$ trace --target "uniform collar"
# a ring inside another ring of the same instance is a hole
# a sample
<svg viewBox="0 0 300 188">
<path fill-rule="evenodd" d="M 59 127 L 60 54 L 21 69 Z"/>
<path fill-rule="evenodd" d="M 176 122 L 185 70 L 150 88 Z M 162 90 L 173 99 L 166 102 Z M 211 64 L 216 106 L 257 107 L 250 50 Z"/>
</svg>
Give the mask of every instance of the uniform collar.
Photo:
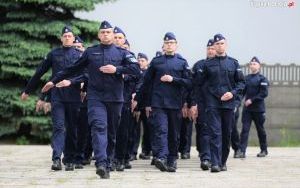
<svg viewBox="0 0 300 188">
<path fill-rule="evenodd" d="M 109 48 L 113 46 L 113 42 L 112 44 L 101 44 L 100 42 L 100 46 L 103 48 Z"/>
<path fill-rule="evenodd" d="M 71 46 L 62 46 L 63 49 L 71 49 L 73 47 Z"/>
<path fill-rule="evenodd" d="M 172 58 L 176 56 L 176 54 L 170 55 L 165 54 L 166 58 Z"/>
<path fill-rule="evenodd" d="M 71 46 L 62 46 L 62 48 L 64 51 L 68 51 L 74 48 Z"/>
<path fill-rule="evenodd" d="M 259 74 L 260 74 L 259 70 L 257 73 L 250 73 L 251 76 L 255 76 Z"/>
<path fill-rule="evenodd" d="M 218 55 L 214 56 L 219 59 L 223 59 L 222 60 L 227 58 L 227 54 L 224 56 L 216 56 Z"/>
</svg>

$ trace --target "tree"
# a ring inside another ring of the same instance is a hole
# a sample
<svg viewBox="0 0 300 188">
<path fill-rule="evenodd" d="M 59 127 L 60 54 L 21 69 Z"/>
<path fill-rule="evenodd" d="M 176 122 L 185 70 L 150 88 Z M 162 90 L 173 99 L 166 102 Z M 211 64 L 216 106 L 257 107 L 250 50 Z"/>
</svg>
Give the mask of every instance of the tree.
<svg viewBox="0 0 300 188">
<path fill-rule="evenodd" d="M 49 117 L 35 112 L 35 103 L 37 100 L 38 91 L 30 97 L 29 101 L 23 102 L 20 99 L 20 95 L 28 80 L 33 74 L 37 66 L 50 50 L 60 44 L 60 39 L 61 29 L 66 25 L 72 26 L 74 33 L 82 38 L 89 43 L 96 40 L 96 34 L 98 29 L 99 23 L 97 22 L 79 19 L 74 16 L 74 11 L 89 11 L 94 9 L 95 4 L 110 0 L 16 0 L 2 0 L 0 4 L 0 91 L 0 137 L 4 135 L 10 134 L 25 128 L 29 129 L 30 134 L 39 139 L 39 141 L 48 142 L 51 135 L 51 121 Z M 48 73 L 41 79 L 45 82 L 51 73 Z"/>
</svg>

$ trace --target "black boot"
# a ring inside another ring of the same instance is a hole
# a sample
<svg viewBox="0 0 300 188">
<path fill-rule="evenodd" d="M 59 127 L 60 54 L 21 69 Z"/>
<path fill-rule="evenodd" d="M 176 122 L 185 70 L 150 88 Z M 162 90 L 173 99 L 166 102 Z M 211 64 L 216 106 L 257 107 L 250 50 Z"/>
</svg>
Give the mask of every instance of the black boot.
<svg viewBox="0 0 300 188">
<path fill-rule="evenodd" d="M 261 151 L 261 152 L 257 154 L 257 157 L 266 157 L 268 154 L 269 153 L 265 150 Z"/>
<path fill-rule="evenodd" d="M 177 166 L 177 162 L 175 161 L 171 162 L 169 162 L 168 165 L 168 172 L 176 172 Z"/>
<path fill-rule="evenodd" d="M 123 160 L 117 160 L 116 165 L 116 171 L 124 171 L 125 167 L 124 162 Z"/>
<path fill-rule="evenodd" d="M 79 164 L 75 164 L 75 169 L 83 169 L 83 167 L 84 169 L 83 164 L 77 163 Z"/>
<path fill-rule="evenodd" d="M 62 167 L 60 159 L 55 159 L 57 160 L 54 160 L 52 165 L 51 168 L 51 169 L 55 171 L 62 170 Z"/>
<path fill-rule="evenodd" d="M 210 162 L 208 160 L 205 160 L 201 161 L 201 166 L 200 164 L 201 169 L 205 171 L 205 170 L 209 170 L 209 169 L 211 166 Z"/>
<path fill-rule="evenodd" d="M 139 154 L 139 158 L 145 160 L 150 160 L 151 157 L 150 154 L 147 154 L 142 152 L 142 153 Z"/>
<path fill-rule="evenodd" d="M 182 154 L 181 155 L 181 159 L 190 159 L 190 153 L 184 153 Z"/>
<path fill-rule="evenodd" d="M 156 161 L 156 157 L 153 157 L 151 161 L 151 165 L 155 165 Z"/>
<path fill-rule="evenodd" d="M 163 171 L 168 171 L 168 167 L 166 163 L 166 160 L 162 159 L 156 159 L 155 165 L 160 171 L 165 172 Z"/>
<path fill-rule="evenodd" d="M 74 164 L 72 163 L 66 163 L 65 167 L 65 171 L 74 171 Z"/>
<path fill-rule="evenodd" d="M 130 157 L 130 161 L 132 161 L 137 160 L 137 159 L 136 155 L 131 155 Z"/>
<path fill-rule="evenodd" d="M 96 175 L 97 174 L 101 177 L 99 178 L 105 179 L 109 179 L 110 178 L 110 174 L 109 170 L 105 167 L 101 166 L 98 166 L 96 171 Z"/>
<path fill-rule="evenodd" d="M 115 171 L 116 169 L 116 161 L 114 160 L 110 163 L 109 168 L 110 171 Z"/>
<path fill-rule="evenodd" d="M 213 173 L 217 173 L 221 171 L 221 168 L 218 166 L 212 166 L 211 169 L 212 174 Z"/>
<path fill-rule="evenodd" d="M 234 158 L 246 158 L 245 152 L 243 152 L 239 150 L 238 149 L 236 153 L 235 151 Z"/>
<path fill-rule="evenodd" d="M 124 163 L 125 169 L 131 169 L 132 167 L 132 165 L 131 165 L 129 160 L 125 160 L 125 165 Z"/>
<path fill-rule="evenodd" d="M 227 171 L 227 167 L 225 163 L 223 166 L 222 164 L 221 171 Z"/>
<path fill-rule="evenodd" d="M 88 159 L 83 159 L 82 164 L 85 165 L 90 165 L 91 161 L 91 158 L 86 158 Z"/>
</svg>

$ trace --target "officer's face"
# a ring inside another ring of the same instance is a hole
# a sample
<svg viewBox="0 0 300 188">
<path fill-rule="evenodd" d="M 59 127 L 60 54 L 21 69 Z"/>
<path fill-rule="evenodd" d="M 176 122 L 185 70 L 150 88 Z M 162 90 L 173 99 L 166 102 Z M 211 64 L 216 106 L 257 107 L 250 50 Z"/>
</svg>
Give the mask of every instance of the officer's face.
<svg viewBox="0 0 300 188">
<path fill-rule="evenodd" d="M 214 45 L 216 52 L 217 55 L 223 55 L 226 51 L 226 45 L 227 47 L 226 42 L 223 38 L 223 40 L 221 40 L 217 42 L 214 43 Z"/>
<path fill-rule="evenodd" d="M 163 50 L 164 50 L 166 54 L 170 54 L 175 53 L 175 52 L 177 49 L 177 41 L 175 40 L 167 40 L 169 41 L 164 41 L 164 45 Z"/>
<path fill-rule="evenodd" d="M 64 47 L 65 46 L 72 46 L 73 44 L 73 40 L 74 42 L 75 38 L 72 32 L 67 32 L 69 33 L 64 33 L 61 37 L 61 41 Z"/>
<path fill-rule="evenodd" d="M 138 58 L 138 62 L 140 66 L 140 68 L 144 69 L 145 68 L 148 66 L 149 62 L 147 59 L 143 58 Z"/>
<path fill-rule="evenodd" d="M 100 29 L 98 33 L 98 37 L 100 40 L 102 44 L 112 44 L 114 40 L 114 36 L 113 29 L 111 28 L 107 29 Z"/>
<path fill-rule="evenodd" d="M 121 33 L 115 33 L 114 36 L 114 44 L 116 44 L 118 46 L 122 47 L 124 44 L 126 40 L 125 36 Z"/>
<path fill-rule="evenodd" d="M 257 73 L 258 72 L 260 68 L 260 64 L 256 62 L 251 62 L 250 61 L 249 66 L 251 73 Z"/>
<path fill-rule="evenodd" d="M 129 51 L 130 51 L 130 46 L 126 44 L 123 44 L 121 47 Z"/>
<path fill-rule="evenodd" d="M 81 51 L 84 51 L 84 45 L 81 43 L 73 43 L 73 46 Z"/>
<path fill-rule="evenodd" d="M 216 53 L 215 47 L 214 46 L 210 46 L 208 47 L 207 48 L 207 56 L 208 58 L 212 58 L 215 57 Z"/>
</svg>

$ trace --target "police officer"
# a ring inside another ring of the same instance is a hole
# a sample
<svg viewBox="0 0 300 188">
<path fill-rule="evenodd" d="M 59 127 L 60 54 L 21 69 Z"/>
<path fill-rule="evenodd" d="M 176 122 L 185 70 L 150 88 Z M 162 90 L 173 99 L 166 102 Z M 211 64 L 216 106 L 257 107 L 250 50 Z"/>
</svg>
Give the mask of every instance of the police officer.
<svg viewBox="0 0 300 188">
<path fill-rule="evenodd" d="M 122 46 L 122 48 L 127 49 L 125 50 L 130 50 L 130 44 L 126 38 L 126 41 L 125 42 Z"/>
<path fill-rule="evenodd" d="M 143 83 L 143 81 L 146 71 L 148 68 L 149 63 L 147 55 L 143 53 L 139 53 L 138 56 L 138 62 L 140 66 L 142 75 L 137 86 L 137 90 L 135 100 L 133 103 L 136 102 L 137 104 L 133 106 L 134 110 L 134 115 L 136 122 L 136 124 L 133 131 L 134 135 L 134 142 L 132 150 L 132 154 L 134 157 L 137 153 L 138 148 L 140 140 L 140 136 L 141 126 L 143 126 L 143 133 L 141 146 L 143 151 L 139 154 L 139 158 L 145 160 L 150 159 L 151 155 L 152 148 L 151 147 L 151 125 L 146 116 L 145 105 L 144 101 L 145 99 L 145 95 L 147 95 L 147 93 L 143 93 L 143 94 L 139 92 L 140 88 Z M 136 108 L 134 107 L 138 104 Z"/>
<path fill-rule="evenodd" d="M 253 57 L 249 64 L 250 71 L 251 73 L 245 77 L 246 82 L 246 86 L 244 92 L 245 96 L 245 100 L 242 115 L 242 126 L 243 124 L 241 135 L 241 141 L 240 146 L 241 152 L 238 158 L 245 158 L 246 148 L 247 148 L 249 131 L 250 131 L 251 122 L 254 121 L 257 130 L 260 146 L 261 151 L 257 155 L 257 157 L 264 157 L 268 154 L 267 147 L 267 139 L 266 132 L 264 127 L 265 117 L 265 105 L 264 100 L 268 95 L 268 88 L 269 84 L 268 80 L 264 76 L 260 74 L 260 62 L 257 57 Z"/>
<path fill-rule="evenodd" d="M 190 110 L 192 114 L 192 119 L 196 120 L 195 126 L 196 130 L 196 146 L 197 150 L 199 153 L 200 160 L 201 162 L 200 166 L 202 170 L 209 170 L 209 169 L 211 165 L 210 142 L 210 138 L 209 129 L 208 125 L 206 121 L 206 110 L 205 97 L 204 95 L 206 91 L 207 93 L 207 86 L 205 85 L 199 87 L 197 83 L 194 83 L 193 93 L 192 106 Z M 206 52 L 207 58 L 199 61 L 195 63 L 192 70 L 193 74 L 194 79 L 198 73 L 199 75 L 198 71 L 202 70 L 205 62 L 210 59 L 214 58 L 216 54 L 216 51 L 214 45 L 214 39 L 209 39 L 208 43 L 207 44 Z M 198 111 L 200 112 L 198 115 Z"/>
<path fill-rule="evenodd" d="M 73 43 L 73 46 L 77 49 L 82 52 L 85 50 L 84 46 L 84 42 L 79 36 L 75 36 L 75 39 Z"/>
<path fill-rule="evenodd" d="M 214 46 L 216 50 L 216 57 L 207 60 L 204 64 L 203 68 L 199 69 L 195 78 L 196 79 L 194 83 L 197 83 L 200 87 L 206 84 L 207 92 L 205 92 L 206 107 L 205 109 L 207 117 L 207 123 L 210 129 L 211 143 L 211 172 L 218 172 L 227 170 L 226 162 L 230 151 L 230 137 L 233 117 L 234 105 L 234 96 L 242 92 L 244 85 L 244 77 L 237 60 L 226 55 L 226 42 L 225 37 L 220 34 L 216 34 L 214 37 Z M 205 113 L 200 108 L 200 112 Z"/>
<path fill-rule="evenodd" d="M 64 151 L 64 155 L 65 171 L 74 170 L 74 166 L 76 150 L 76 133 L 78 112 L 80 103 L 80 84 L 82 80 L 82 76 L 73 77 L 72 83 L 68 80 L 62 80 L 71 86 L 67 88 L 53 88 L 51 91 L 51 105 L 52 111 L 51 115 L 52 119 L 53 127 L 52 143 L 51 145 L 53 150 L 52 157 L 53 163 L 51 167 L 52 170 L 61 170 L 61 156 Z M 80 52 L 73 47 L 74 36 L 70 27 L 66 26 L 62 30 L 61 40 L 62 42 L 62 46 L 51 51 L 37 69 L 35 73 L 28 83 L 24 91 L 21 96 L 23 100 L 27 99 L 29 93 L 33 92 L 41 77 L 52 67 L 52 78 L 56 76 L 61 70 L 74 64 L 76 60 L 80 57 Z"/>
<path fill-rule="evenodd" d="M 144 83 L 142 87 L 147 90 L 150 95 L 147 100 L 147 103 L 150 104 L 150 108 L 147 108 L 146 114 L 148 117 L 150 112 L 153 120 L 152 124 L 153 128 L 153 148 L 152 146 L 153 153 L 157 153 L 157 159 L 155 163 L 155 166 L 162 171 L 175 172 L 177 167 L 176 163 L 178 147 L 178 140 L 182 114 L 181 109 L 183 105 L 182 96 L 182 91 L 183 87 L 190 87 L 191 83 L 187 61 L 183 58 L 175 54 L 177 47 L 177 41 L 175 35 L 169 31 L 164 37 L 164 47 L 166 51 L 165 55 L 153 58 L 144 78 Z"/>
<path fill-rule="evenodd" d="M 91 137 L 90 132 L 91 134 L 90 126 L 88 126 L 87 113 L 87 111 L 86 90 L 84 89 L 87 82 L 88 75 L 86 75 L 86 80 L 84 80 L 81 84 L 81 91 L 80 96 L 81 94 L 81 101 L 78 120 L 77 137 L 77 150 L 75 166 L 76 169 L 82 169 L 84 165 L 89 163 L 91 155 L 90 149 L 91 147 Z M 73 46 L 81 52 L 81 56 L 85 49 L 84 46 L 84 42 L 79 36 L 75 36 L 75 39 L 73 43 Z M 88 152 L 86 151 L 89 150 Z"/>
<path fill-rule="evenodd" d="M 92 151 L 91 146 L 90 126 L 88 126 L 87 113 L 87 102 L 85 96 L 86 96 L 86 92 L 85 85 L 87 84 L 88 74 L 84 75 L 86 79 L 81 83 L 81 99 L 80 108 L 78 116 L 77 138 L 77 147 L 75 163 L 75 169 L 82 169 L 84 164 L 89 164 Z M 75 36 L 75 39 L 73 43 L 73 46 L 80 51 L 81 55 L 85 49 L 84 46 L 83 41 L 79 36 Z M 66 87 L 70 86 L 63 81 L 57 84 L 56 83 L 56 87 L 63 88 L 61 87 Z M 72 78 L 70 81 L 72 82 Z"/>
<path fill-rule="evenodd" d="M 132 167 L 129 161 L 130 157 L 129 150 L 129 134 L 132 129 L 133 123 L 133 119 L 131 111 L 131 106 L 132 94 L 135 93 L 136 84 L 137 84 L 139 77 L 134 75 L 125 75 L 127 74 L 123 75 L 124 83 L 124 89 L 123 93 L 124 97 L 124 101 L 121 114 L 121 118 L 119 126 L 117 131 L 116 142 L 115 159 L 116 157 L 116 170 L 119 171 L 124 171 L 125 167 L 127 169 L 131 169 Z M 119 46 L 125 49 L 124 46 L 125 42 L 127 41 L 125 33 L 118 27 L 114 28 L 115 41 L 114 43 L 118 46 Z M 128 52 L 130 49 L 128 45 L 128 47 Z M 131 51 L 130 53 L 134 56 L 134 55 Z"/>
<path fill-rule="evenodd" d="M 74 65 L 62 71 L 53 78 L 42 88 L 43 93 L 53 87 L 59 81 L 70 75 L 82 73 L 85 67 L 87 66 L 89 78 L 87 93 L 88 107 L 88 120 L 91 127 L 92 141 L 96 163 L 96 173 L 102 178 L 110 178 L 109 168 L 114 158 L 114 151 L 116 140 L 116 133 L 118 124 L 120 119 L 123 101 L 123 74 L 128 74 L 139 75 L 139 69 L 136 58 L 126 50 L 123 49 L 114 45 L 114 37 L 113 28 L 109 22 L 103 21 L 100 26 L 98 34 L 101 44 L 87 48 L 78 61 L 76 61 Z"/>
<path fill-rule="evenodd" d="M 126 40 L 126 35 L 122 29 L 116 26 L 115 25 L 114 32 L 114 43 L 116 46 L 123 47 L 123 46 L 125 43 L 127 39 Z"/>
</svg>

